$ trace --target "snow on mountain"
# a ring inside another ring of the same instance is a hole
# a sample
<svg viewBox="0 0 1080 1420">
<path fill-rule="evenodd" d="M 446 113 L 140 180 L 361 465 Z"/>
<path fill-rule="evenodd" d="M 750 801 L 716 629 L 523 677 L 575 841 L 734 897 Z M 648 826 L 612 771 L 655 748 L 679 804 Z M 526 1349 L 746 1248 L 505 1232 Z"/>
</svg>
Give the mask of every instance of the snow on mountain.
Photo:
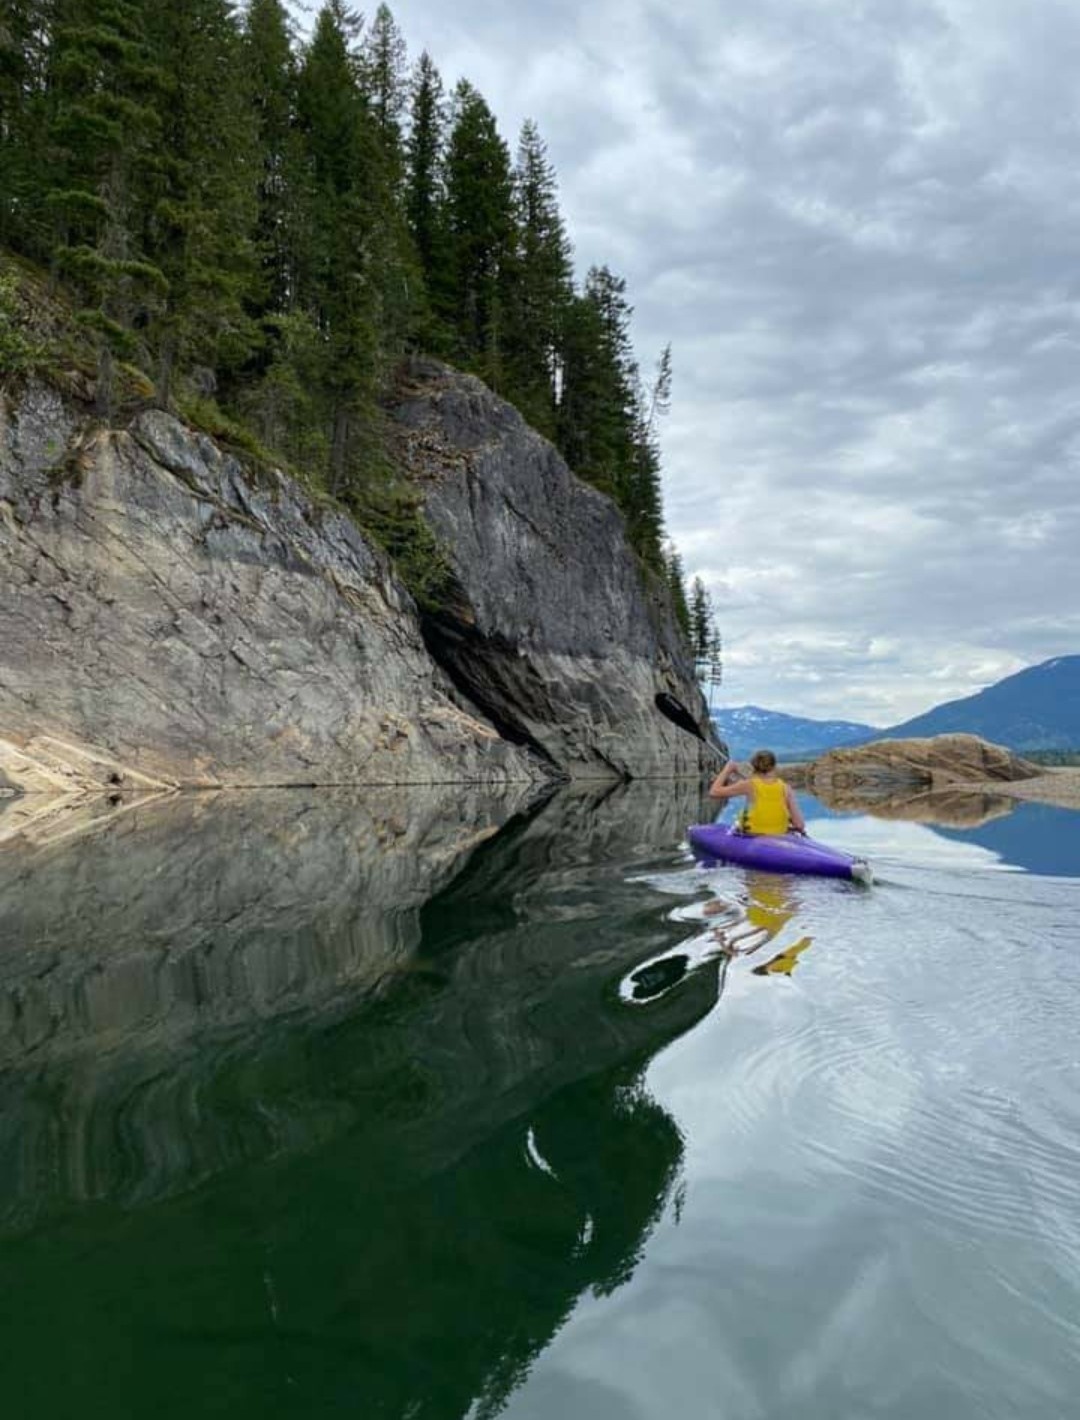
<svg viewBox="0 0 1080 1420">
<path fill-rule="evenodd" d="M 721 737 L 728 742 L 733 758 L 744 759 L 759 748 L 770 748 L 782 759 L 801 759 L 813 756 L 842 743 L 874 737 L 878 733 L 873 726 L 842 720 L 819 720 L 791 715 L 757 706 L 749 705 L 714 709 L 712 717 Z"/>
</svg>

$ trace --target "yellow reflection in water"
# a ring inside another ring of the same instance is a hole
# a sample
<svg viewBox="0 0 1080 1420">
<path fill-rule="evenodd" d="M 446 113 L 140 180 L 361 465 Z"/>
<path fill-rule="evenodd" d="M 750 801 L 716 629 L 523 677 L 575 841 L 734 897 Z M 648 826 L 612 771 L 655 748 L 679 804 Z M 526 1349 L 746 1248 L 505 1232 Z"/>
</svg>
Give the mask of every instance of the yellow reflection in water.
<svg viewBox="0 0 1080 1420">
<path fill-rule="evenodd" d="M 797 964 L 799 955 L 811 945 L 812 938 L 805 936 L 797 942 L 761 965 L 752 969 L 755 975 L 782 974 L 789 977 Z"/>
<path fill-rule="evenodd" d="M 749 896 L 743 919 L 733 926 L 719 925 L 713 933 L 726 955 L 751 955 L 774 943 L 798 912 L 801 904 L 792 880 L 779 875 L 747 873 Z M 812 937 L 803 935 L 753 970 L 756 975 L 791 975 L 801 955 L 812 943 Z"/>
</svg>

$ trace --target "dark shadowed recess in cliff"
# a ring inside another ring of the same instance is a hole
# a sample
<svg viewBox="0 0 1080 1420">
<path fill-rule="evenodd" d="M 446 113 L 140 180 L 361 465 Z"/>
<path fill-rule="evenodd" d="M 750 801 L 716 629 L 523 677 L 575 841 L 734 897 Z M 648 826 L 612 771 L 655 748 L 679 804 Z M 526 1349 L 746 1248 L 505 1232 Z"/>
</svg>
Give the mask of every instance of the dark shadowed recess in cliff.
<svg viewBox="0 0 1080 1420">
<path fill-rule="evenodd" d="M 551 700 L 551 689 L 525 663 L 514 668 L 518 686 L 518 699 L 507 695 L 504 676 L 495 671 L 519 660 L 513 644 L 498 636 L 482 636 L 463 619 L 452 612 L 421 612 L 420 625 L 424 642 L 431 656 L 447 675 L 458 692 L 487 718 L 503 738 L 516 745 L 530 749 L 557 777 L 565 777 L 565 770 L 527 728 L 519 713 L 519 707 Z"/>
</svg>

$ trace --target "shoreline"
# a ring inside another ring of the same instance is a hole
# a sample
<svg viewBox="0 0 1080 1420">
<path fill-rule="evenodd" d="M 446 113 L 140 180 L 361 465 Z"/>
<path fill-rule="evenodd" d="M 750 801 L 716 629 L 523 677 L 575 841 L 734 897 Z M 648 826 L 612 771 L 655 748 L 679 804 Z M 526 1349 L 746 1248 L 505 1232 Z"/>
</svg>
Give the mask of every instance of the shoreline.
<svg viewBox="0 0 1080 1420">
<path fill-rule="evenodd" d="M 986 781 L 948 785 L 950 789 L 984 793 L 991 793 L 1023 801 L 1036 802 L 1068 809 L 1080 809 L 1080 766 L 1054 766 L 1035 777 L 1029 779 L 1006 781 Z"/>
</svg>

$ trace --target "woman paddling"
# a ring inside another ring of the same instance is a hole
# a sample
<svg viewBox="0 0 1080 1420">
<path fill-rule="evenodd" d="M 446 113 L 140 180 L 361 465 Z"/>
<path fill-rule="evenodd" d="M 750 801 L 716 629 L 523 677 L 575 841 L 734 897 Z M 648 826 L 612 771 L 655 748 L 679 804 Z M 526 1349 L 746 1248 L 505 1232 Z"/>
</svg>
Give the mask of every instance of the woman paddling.
<svg viewBox="0 0 1080 1420">
<path fill-rule="evenodd" d="M 781 835 L 791 831 L 805 834 L 805 824 L 791 787 L 776 775 L 776 757 L 770 750 L 758 750 L 751 758 L 750 764 L 754 772 L 750 778 L 740 777 L 740 767 L 731 760 L 709 788 L 709 796 L 718 800 L 746 796 L 747 804 L 739 816 L 738 828 L 740 832 L 755 835 Z"/>
</svg>

